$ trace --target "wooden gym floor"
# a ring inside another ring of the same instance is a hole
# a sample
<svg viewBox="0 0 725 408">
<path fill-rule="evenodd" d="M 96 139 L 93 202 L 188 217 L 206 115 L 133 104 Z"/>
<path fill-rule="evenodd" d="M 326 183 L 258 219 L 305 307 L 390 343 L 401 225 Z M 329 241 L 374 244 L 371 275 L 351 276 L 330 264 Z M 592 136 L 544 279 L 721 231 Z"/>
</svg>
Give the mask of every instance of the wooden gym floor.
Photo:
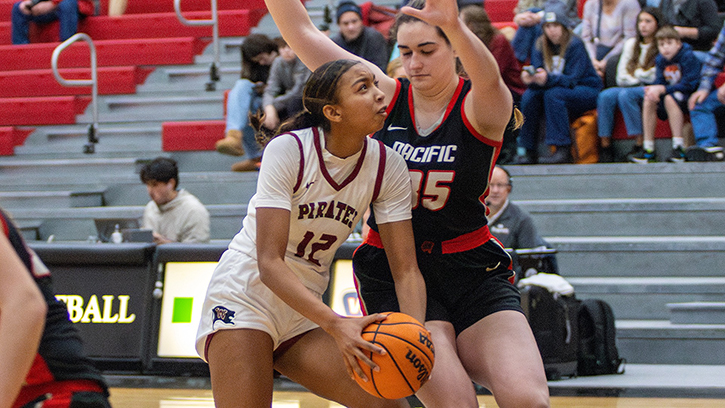
<svg viewBox="0 0 725 408">
<path fill-rule="evenodd" d="M 111 388 L 111 404 L 115 408 L 213 408 L 213 402 L 210 390 L 187 389 L 166 389 L 146 388 L 142 389 L 126 388 Z M 725 399 L 667 398 L 627 398 L 605 397 L 571 397 L 553 396 L 551 400 L 551 408 L 693 408 L 720 408 L 725 407 Z M 342 407 L 337 404 L 320 398 L 308 392 L 294 391 L 275 391 L 274 396 L 273 408 L 331 408 Z M 492 408 L 498 407 L 492 396 L 486 395 L 478 395 L 479 407 Z"/>
</svg>

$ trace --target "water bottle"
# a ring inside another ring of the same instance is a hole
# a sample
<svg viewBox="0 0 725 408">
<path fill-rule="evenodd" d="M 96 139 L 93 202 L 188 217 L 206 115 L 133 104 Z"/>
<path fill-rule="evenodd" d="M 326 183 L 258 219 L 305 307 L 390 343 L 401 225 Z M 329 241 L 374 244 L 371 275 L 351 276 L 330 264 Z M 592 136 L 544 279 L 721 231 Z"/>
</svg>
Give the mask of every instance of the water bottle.
<svg viewBox="0 0 725 408">
<path fill-rule="evenodd" d="M 116 224 L 115 227 L 114 231 L 111 235 L 111 240 L 114 244 L 118 244 L 123 242 L 123 236 L 120 230 L 120 228 L 118 224 Z"/>
</svg>

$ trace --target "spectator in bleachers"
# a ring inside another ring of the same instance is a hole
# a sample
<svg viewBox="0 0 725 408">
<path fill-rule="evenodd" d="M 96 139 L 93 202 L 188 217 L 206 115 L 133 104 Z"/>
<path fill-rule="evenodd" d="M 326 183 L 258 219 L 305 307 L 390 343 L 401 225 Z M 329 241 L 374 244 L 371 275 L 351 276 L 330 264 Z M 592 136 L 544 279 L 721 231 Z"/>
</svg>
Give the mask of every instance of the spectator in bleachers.
<svg viewBox="0 0 725 408">
<path fill-rule="evenodd" d="M 249 124 L 249 113 L 255 113 L 262 108 L 262 98 L 272 64 L 279 54 L 278 44 L 263 34 L 251 34 L 244 39 L 241 48 L 241 75 L 228 95 L 226 109 L 226 123 L 225 138 L 216 142 L 216 150 L 221 153 L 236 156 L 247 156 L 247 160 L 258 164 L 261 159 L 261 147 L 255 139 L 255 131 Z"/>
<path fill-rule="evenodd" d="M 607 60 L 612 56 L 620 54 L 625 41 L 636 35 L 637 17 L 641 9 L 638 0 L 587 0 L 584 5 L 581 35 L 593 64 L 599 75 L 603 78 Z"/>
<path fill-rule="evenodd" d="M 210 216 L 205 206 L 194 196 L 184 189 L 178 190 L 179 177 L 177 163 L 171 158 L 159 157 L 142 167 L 140 174 L 140 180 L 146 185 L 151 201 L 145 206 L 142 223 L 142 227 L 153 230 L 154 243 L 163 244 L 174 242 L 191 243 L 207 243 L 210 239 Z"/>
<path fill-rule="evenodd" d="M 491 234 L 506 248 L 515 249 L 526 249 L 549 248 L 550 246 L 539 234 L 531 216 L 524 210 L 509 200 L 509 196 L 512 190 L 512 181 L 510 173 L 504 168 L 497 165 L 493 170 L 489 184 L 489 194 L 486 198 L 486 205 L 491 212 L 487 217 Z M 541 272 L 558 273 L 554 254 L 546 256 L 548 269 Z"/>
<path fill-rule="evenodd" d="M 544 33 L 537 42 L 531 57 L 531 65 L 523 68 L 522 81 L 529 86 L 522 97 L 521 107 L 525 120 L 521 130 L 518 142 L 519 146 L 525 149 L 525 154 L 516 157 L 515 162 L 519 164 L 527 164 L 544 163 L 548 164 L 569 163 L 572 159 L 570 149 L 572 142 L 570 134 L 570 121 L 587 111 L 595 109 L 598 94 L 602 87 L 602 82 L 588 57 L 586 49 L 581 39 L 568 28 L 568 19 L 562 11 L 546 11 L 544 18 Z M 546 129 L 545 143 L 554 151 L 551 155 L 538 159 L 538 138 L 542 119 Z"/>
<path fill-rule="evenodd" d="M 56 21 L 60 22 L 59 35 L 60 41 L 64 41 L 74 35 L 77 31 L 79 19 L 84 16 L 89 16 L 95 14 L 95 7 L 93 1 L 89 0 L 22 0 L 13 5 L 11 17 L 12 30 L 12 44 L 26 44 L 30 43 L 29 36 L 29 23 L 44 24 L 50 23 Z"/>
<path fill-rule="evenodd" d="M 407 78 L 402 62 L 402 61 L 399 57 L 394 59 L 389 62 L 386 69 L 386 73 L 389 77 L 394 78 Z"/>
<path fill-rule="evenodd" d="M 382 34 L 373 28 L 365 26 L 362 19 L 362 10 L 355 2 L 346 0 L 341 2 L 338 6 L 336 14 L 339 34 L 331 38 L 335 43 L 344 49 L 371 62 L 376 65 L 384 72 L 385 72 L 389 57 L 388 44 Z"/>
<path fill-rule="evenodd" d="M 461 19 L 467 26 L 486 46 L 496 59 L 501 75 L 513 98 L 514 105 L 518 106 L 526 87 L 521 78 L 521 65 L 515 56 L 511 44 L 501 32 L 493 26 L 487 13 L 481 5 L 467 5 L 460 10 Z M 517 146 L 516 142 L 519 132 L 519 127 L 509 126 L 504 134 L 503 146 L 496 162 L 506 164 L 515 158 Z"/>
<path fill-rule="evenodd" d="M 577 8 L 577 0 L 519 0 L 514 10 L 514 21 L 518 27 L 511 43 L 517 59 L 522 63 L 527 63 L 530 59 L 532 51 L 538 38 L 543 34 L 542 27 L 542 19 L 544 15 L 544 9 L 552 12 L 555 8 L 567 16 L 568 28 L 573 29 L 579 24 L 579 20 Z"/>
<path fill-rule="evenodd" d="M 263 94 L 264 126 L 271 130 L 275 130 L 281 122 L 295 115 L 303 109 L 302 100 L 302 90 L 311 73 L 309 69 L 301 62 L 295 53 L 281 37 L 279 41 L 279 55 L 272 63 L 269 76 L 266 82 L 266 87 Z M 234 165 L 231 170 L 238 171 L 247 171 L 256 170 L 256 166 L 244 161 Z"/>
<path fill-rule="evenodd" d="M 644 86 L 651 84 L 655 81 L 655 58 L 658 53 L 655 41 L 655 35 L 659 27 L 660 18 L 659 9 L 647 7 L 639 13 L 637 20 L 637 36 L 626 40 L 617 64 L 616 87 L 611 87 L 604 90 L 599 94 L 597 105 L 598 134 L 601 142 L 601 146 L 599 158 L 600 162 L 614 162 L 614 148 L 611 141 L 614 125 L 614 119 L 617 108 L 621 110 L 628 136 L 635 138 L 635 145 L 627 157 L 634 156 L 642 149 L 643 140 L 642 133 L 642 111 L 641 107 L 644 96 Z"/>
<path fill-rule="evenodd" d="M 709 52 L 708 56 L 703 65 L 700 76 L 700 83 L 697 91 L 690 96 L 688 106 L 696 144 L 700 149 L 699 155 L 694 155 L 688 152 L 688 160 L 697 161 L 723 160 L 723 148 L 718 145 L 718 130 L 714 111 L 718 108 L 725 106 L 725 83 L 716 89 L 714 83 L 715 79 L 722 71 L 725 64 L 725 24 L 722 29 L 714 46 Z"/>
<path fill-rule="evenodd" d="M 674 26 L 682 41 L 692 46 L 696 57 L 702 62 L 705 59 L 715 40 L 721 27 L 722 21 L 718 15 L 718 10 L 717 5 L 714 0 L 661 0 L 660 6 L 663 18 L 663 21 Z"/>
<path fill-rule="evenodd" d="M 644 147 L 643 151 L 632 157 L 631 161 L 638 163 L 656 162 L 654 134 L 658 117 L 663 120 L 668 120 L 672 136 L 672 152 L 666 161 L 675 162 L 685 162 L 685 145 L 683 135 L 684 116 L 687 111 L 688 98 L 698 87 L 701 63 L 693 53 L 690 45 L 682 42 L 676 29 L 670 26 L 666 26 L 659 29 L 655 37 L 659 53 L 656 59 L 656 78 L 654 84 L 645 87 L 643 106 L 642 110 L 643 124 Z"/>
</svg>

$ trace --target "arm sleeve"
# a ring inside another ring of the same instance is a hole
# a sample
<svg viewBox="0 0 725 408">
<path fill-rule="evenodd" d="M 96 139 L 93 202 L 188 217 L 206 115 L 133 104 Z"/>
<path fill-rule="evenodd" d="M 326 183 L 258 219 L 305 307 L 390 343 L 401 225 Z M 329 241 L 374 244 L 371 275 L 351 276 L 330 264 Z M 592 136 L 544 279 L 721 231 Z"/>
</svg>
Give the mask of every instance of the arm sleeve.
<svg viewBox="0 0 725 408">
<path fill-rule="evenodd" d="M 378 198 L 373 204 L 376 223 L 381 224 L 411 219 L 412 193 L 411 181 L 406 163 L 400 155 L 388 147 L 385 147 L 387 155 L 384 178 Z"/>
<path fill-rule="evenodd" d="M 297 58 L 292 72 L 293 78 L 293 85 L 290 89 L 286 89 L 284 93 L 277 95 L 274 99 L 272 103 L 278 111 L 287 107 L 290 101 L 296 98 L 301 99 L 305 84 L 311 73 L 311 71 Z"/>
<path fill-rule="evenodd" d="M 659 54 L 656 58 L 656 62 L 655 66 L 656 70 L 654 85 L 668 85 L 664 77 L 665 61 Z"/>
<path fill-rule="evenodd" d="M 596 48 L 592 41 L 595 34 L 598 9 L 598 1 L 588 1 L 584 4 L 584 8 L 581 26 L 581 35 L 580 37 L 584 43 L 590 59 L 595 60 Z"/>
<path fill-rule="evenodd" d="M 641 83 L 638 78 L 630 74 L 627 70 L 627 66 L 633 54 L 633 50 L 637 40 L 636 38 L 628 38 L 624 44 L 622 53 L 617 66 L 617 72 L 616 81 L 618 86 L 623 87 L 639 85 Z"/>
<path fill-rule="evenodd" d="M 365 27 L 367 36 L 367 46 L 365 52 L 367 55 L 366 59 L 378 66 L 383 72 L 386 72 L 388 57 L 388 46 L 384 37 L 376 30 L 369 27 Z"/>
<path fill-rule="evenodd" d="M 200 202 L 194 206 L 193 210 L 188 213 L 188 217 L 186 221 L 185 230 L 179 240 L 181 243 L 206 243 L 210 241 L 210 218 L 208 210 Z"/>
<path fill-rule="evenodd" d="M 725 61 L 725 24 L 719 34 L 716 42 L 712 49 L 710 50 L 701 70 L 701 81 L 698 90 L 711 91 L 715 77 L 721 72 Z"/>
<path fill-rule="evenodd" d="M 542 245 L 543 240 L 539 235 L 532 219 L 528 214 L 522 212 L 522 218 L 516 233 L 517 236 L 518 246 L 514 248 L 534 248 Z"/>
<path fill-rule="evenodd" d="M 286 209 L 291 211 L 291 201 L 299 170 L 300 156 L 298 145 L 293 136 L 285 134 L 278 136 L 267 144 L 265 148 L 257 184 L 256 203 L 257 208 L 266 207 Z"/>
<path fill-rule="evenodd" d="M 581 42 L 571 42 L 566 52 L 564 73 L 557 75 L 550 75 L 547 80 L 546 87 L 551 87 L 558 86 L 570 88 L 574 88 L 582 77 L 583 77 L 587 69 L 586 64 L 592 64 L 587 55 Z"/>
<path fill-rule="evenodd" d="M 617 42 L 604 58 L 607 59 L 611 56 L 618 54 L 621 52 L 626 40 L 631 38 L 635 38 L 637 34 L 637 18 L 641 9 L 639 3 L 635 0 L 628 1 L 623 7 L 622 14 L 622 34 Z"/>
<path fill-rule="evenodd" d="M 714 41 L 718 35 L 719 32 L 722 25 L 720 18 L 718 15 L 718 11 L 716 3 L 712 0 L 700 0 L 698 5 L 699 15 L 702 19 L 702 25 L 698 29 L 698 41 L 710 43 Z"/>
<path fill-rule="evenodd" d="M 277 57 L 273 62 L 270 71 L 263 97 L 263 106 L 267 106 L 273 103 L 276 96 L 282 93 L 282 82 L 280 77 L 283 73 L 283 69 L 282 65 L 283 61 L 281 57 Z"/>
</svg>

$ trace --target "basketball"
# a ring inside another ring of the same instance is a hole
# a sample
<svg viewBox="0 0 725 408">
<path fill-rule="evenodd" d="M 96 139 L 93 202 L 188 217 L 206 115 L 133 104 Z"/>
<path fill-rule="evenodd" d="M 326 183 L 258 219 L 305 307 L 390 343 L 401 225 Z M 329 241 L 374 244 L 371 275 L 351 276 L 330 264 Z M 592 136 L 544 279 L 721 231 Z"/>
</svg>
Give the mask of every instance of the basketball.
<svg viewBox="0 0 725 408">
<path fill-rule="evenodd" d="M 403 398 L 413 394 L 429 379 L 434 363 L 434 348 L 429 331 L 415 319 L 405 314 L 396 312 L 387 312 L 385 320 L 368 325 L 362 332 L 362 338 L 386 350 L 386 355 L 381 355 L 370 352 L 368 357 L 380 367 L 380 371 L 376 372 L 361 361 L 360 365 L 368 379 L 367 383 L 355 373 L 355 379 L 362 388 L 369 393 L 380 398 L 391 399 Z"/>
</svg>

